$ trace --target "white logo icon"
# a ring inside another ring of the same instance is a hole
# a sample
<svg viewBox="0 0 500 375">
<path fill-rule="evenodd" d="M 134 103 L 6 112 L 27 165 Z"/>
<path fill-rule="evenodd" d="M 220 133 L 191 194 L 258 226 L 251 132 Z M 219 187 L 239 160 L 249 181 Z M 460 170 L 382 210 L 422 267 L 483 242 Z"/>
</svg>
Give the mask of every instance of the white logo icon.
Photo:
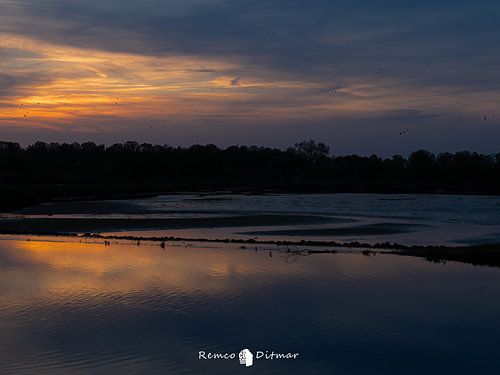
<svg viewBox="0 0 500 375">
<path fill-rule="evenodd" d="M 247 367 L 253 366 L 253 359 L 254 355 L 252 353 L 249 349 L 244 349 L 239 352 L 239 359 L 240 365 L 244 365 Z"/>
</svg>

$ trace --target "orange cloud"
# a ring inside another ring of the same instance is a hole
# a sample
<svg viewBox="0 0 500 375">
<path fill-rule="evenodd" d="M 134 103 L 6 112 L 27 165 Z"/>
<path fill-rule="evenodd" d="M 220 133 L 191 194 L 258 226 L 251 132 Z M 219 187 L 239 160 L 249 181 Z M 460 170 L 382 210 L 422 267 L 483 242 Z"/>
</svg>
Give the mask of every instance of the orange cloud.
<svg viewBox="0 0 500 375">
<path fill-rule="evenodd" d="M 320 120 L 324 118 L 368 118 L 392 111 L 411 109 L 437 113 L 467 108 L 466 103 L 474 103 L 475 112 L 491 109 L 500 94 L 492 93 L 487 101 L 481 93 L 451 94 L 448 87 L 433 87 L 417 91 L 414 84 L 400 82 L 389 77 L 345 77 L 342 84 L 332 96 L 330 82 L 304 81 L 303 77 L 293 77 L 255 67 L 250 67 L 235 59 L 227 61 L 222 58 L 210 58 L 187 55 L 152 56 L 87 49 L 49 43 L 12 34 L 0 33 L 0 49 L 23 52 L 6 54 L 7 58 L 0 62 L 0 71 L 23 82 L 0 96 L 0 125 L 21 128 L 43 128 L 63 131 L 69 128 L 81 132 L 119 131 L 124 122 L 143 124 L 150 122 L 159 123 L 172 120 L 183 122 L 216 119 L 247 121 L 262 119 L 269 121 L 305 120 Z M 236 76 L 238 85 L 233 84 Z"/>
</svg>

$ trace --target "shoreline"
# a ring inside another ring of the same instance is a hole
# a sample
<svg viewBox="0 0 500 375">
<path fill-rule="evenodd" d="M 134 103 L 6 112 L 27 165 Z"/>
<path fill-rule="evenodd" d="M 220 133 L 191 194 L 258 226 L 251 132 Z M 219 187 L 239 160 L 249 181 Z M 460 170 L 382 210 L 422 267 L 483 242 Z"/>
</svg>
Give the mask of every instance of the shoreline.
<svg viewBox="0 0 500 375">
<path fill-rule="evenodd" d="M 465 246 L 455 246 L 415 245 L 411 246 L 388 242 L 371 244 L 358 242 L 317 241 L 309 240 L 292 241 L 282 240 L 231 239 L 227 238 L 198 238 L 167 236 L 159 237 L 134 236 L 126 235 L 104 235 L 96 233 L 83 233 L 43 232 L 11 231 L 7 232 L 1 231 L 0 235 L 30 236 L 43 237 L 59 237 L 103 240 L 105 245 L 109 245 L 109 240 L 122 241 L 132 241 L 140 245 L 141 242 L 151 242 L 158 243 L 161 248 L 165 248 L 167 242 L 173 243 L 184 242 L 240 245 L 239 249 L 246 249 L 246 245 L 270 245 L 282 248 L 285 252 L 298 255 L 327 254 L 335 254 L 340 251 L 330 248 L 358 250 L 363 256 L 374 256 L 378 254 L 386 254 L 418 257 L 434 263 L 445 263 L 449 261 L 454 261 L 479 266 L 500 267 L 500 244 L 488 244 Z M 307 248 L 312 247 L 317 249 Z"/>
</svg>

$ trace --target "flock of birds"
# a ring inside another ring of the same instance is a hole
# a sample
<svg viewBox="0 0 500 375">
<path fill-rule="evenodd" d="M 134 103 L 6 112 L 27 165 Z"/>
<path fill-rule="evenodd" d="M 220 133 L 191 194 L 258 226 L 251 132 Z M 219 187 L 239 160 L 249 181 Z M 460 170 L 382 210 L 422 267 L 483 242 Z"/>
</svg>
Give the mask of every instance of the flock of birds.
<svg viewBox="0 0 500 375">
<path fill-rule="evenodd" d="M 103 243 L 105 248 L 106 247 L 110 247 L 113 243 L 115 244 L 119 244 L 118 240 L 114 240 L 113 242 L 110 240 L 105 239 Z M 167 245 L 165 241 L 161 241 L 159 245 L 162 250 L 165 251 L 167 246 L 165 245 Z M 136 246 L 140 247 L 142 243 L 141 239 L 139 237 L 139 239 L 132 241 L 134 242 Z M 194 245 L 193 243 L 185 242 L 183 242 L 185 248 L 186 247 L 193 247 Z M 268 256 L 273 259 L 273 252 L 274 251 L 270 250 L 268 252 Z M 240 249 L 246 249 L 246 246 L 241 246 Z M 259 248 L 255 247 L 255 251 L 259 250 L 257 249 Z M 84 242 L 88 243 L 87 240 Z M 82 242 L 82 240 L 79 241 Z"/>
<path fill-rule="evenodd" d="M 336 85 L 330 89 L 330 94 L 331 96 L 335 96 L 340 88 L 338 85 Z M 399 136 L 403 136 L 407 134 L 409 130 L 410 129 L 405 129 L 400 131 L 399 132 Z M 489 117 L 485 115 L 482 118 L 482 120 L 486 121 L 490 118 L 496 118 L 496 116 L 497 115 L 493 114 Z M 382 68 L 379 68 L 376 72 L 377 76 L 378 75 L 382 74 Z M 458 121 L 462 121 L 463 120 L 460 116 L 460 118 L 458 118 Z"/>
<path fill-rule="evenodd" d="M 330 95 L 333 96 L 337 95 L 337 94 L 340 89 L 340 85 L 336 85 L 330 89 Z M 260 115 L 246 115 L 236 116 L 230 116 L 233 117 L 249 117 L 257 119 L 255 120 L 260 120 Z M 237 77 L 231 81 L 231 86 L 237 86 L 242 77 Z M 486 115 L 482 116 L 482 121 L 486 121 L 491 118 L 496 118 L 496 114 L 493 114 L 489 116 Z M 403 136 L 407 134 L 409 130 L 405 129 L 400 131 L 399 132 L 399 136 Z M 23 114 L 24 118 L 28 118 L 31 110 L 28 110 Z M 377 76 L 382 74 L 382 68 L 378 68 L 376 72 Z M 118 105 L 120 98 L 117 97 L 113 104 Z M 147 124 L 151 130 L 155 127 L 153 125 Z M 22 108 L 26 108 L 23 102 L 20 106 Z M 461 121 L 463 120 L 460 116 L 457 121 Z M 61 105 L 66 106 L 66 102 Z M 162 128 L 165 128 L 165 125 L 162 125 Z M 39 101 L 36 105 L 40 105 Z M 116 118 L 116 115 L 111 117 Z"/>
</svg>

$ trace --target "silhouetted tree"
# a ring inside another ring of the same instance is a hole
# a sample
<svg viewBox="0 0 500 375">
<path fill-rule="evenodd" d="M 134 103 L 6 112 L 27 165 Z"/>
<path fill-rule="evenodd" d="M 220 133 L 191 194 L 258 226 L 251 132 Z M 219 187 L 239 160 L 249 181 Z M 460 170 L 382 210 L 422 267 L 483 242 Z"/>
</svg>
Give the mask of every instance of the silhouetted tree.
<svg viewBox="0 0 500 375">
<path fill-rule="evenodd" d="M 308 141 L 303 141 L 299 143 L 294 143 L 293 150 L 297 153 L 304 156 L 307 160 L 312 162 L 316 162 L 324 158 L 328 157 L 330 152 L 329 148 L 326 144 L 312 140 L 306 140 Z"/>
</svg>

